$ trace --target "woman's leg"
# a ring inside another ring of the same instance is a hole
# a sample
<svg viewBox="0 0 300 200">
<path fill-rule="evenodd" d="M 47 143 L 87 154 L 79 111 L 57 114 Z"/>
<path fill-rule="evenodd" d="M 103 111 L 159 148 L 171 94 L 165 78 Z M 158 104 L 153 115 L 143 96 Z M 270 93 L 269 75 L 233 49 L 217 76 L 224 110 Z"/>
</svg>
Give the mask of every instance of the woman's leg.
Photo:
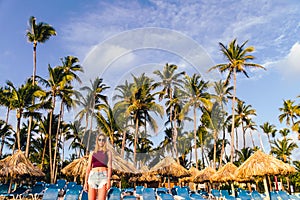
<svg viewBox="0 0 300 200">
<path fill-rule="evenodd" d="M 98 189 L 98 196 L 97 200 L 105 200 L 106 198 L 107 191 L 106 188 L 106 183 L 102 188 Z"/>
<path fill-rule="evenodd" d="M 88 192 L 88 200 L 96 200 L 96 195 L 97 189 L 92 189 L 94 188 L 89 187 Z"/>
</svg>

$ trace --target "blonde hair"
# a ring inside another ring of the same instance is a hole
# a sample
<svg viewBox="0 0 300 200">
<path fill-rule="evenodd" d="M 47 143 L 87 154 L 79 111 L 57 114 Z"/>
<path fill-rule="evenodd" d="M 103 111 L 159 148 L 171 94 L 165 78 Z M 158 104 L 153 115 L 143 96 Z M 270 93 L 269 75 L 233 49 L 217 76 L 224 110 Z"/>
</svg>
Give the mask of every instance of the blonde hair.
<svg viewBox="0 0 300 200">
<path fill-rule="evenodd" d="M 94 152 L 101 151 L 102 151 L 106 152 L 107 150 L 107 138 L 105 134 L 101 133 L 96 137 L 96 142 Z M 104 143 L 103 147 L 101 147 L 99 146 L 99 142 L 98 141 L 100 136 L 104 137 L 105 141 L 105 145 Z"/>
</svg>

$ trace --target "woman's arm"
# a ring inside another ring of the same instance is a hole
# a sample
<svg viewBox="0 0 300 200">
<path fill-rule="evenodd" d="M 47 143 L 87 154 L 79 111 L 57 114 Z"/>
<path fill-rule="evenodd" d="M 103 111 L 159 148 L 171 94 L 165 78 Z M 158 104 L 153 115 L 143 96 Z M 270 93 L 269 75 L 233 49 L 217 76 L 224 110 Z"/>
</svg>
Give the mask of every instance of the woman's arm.
<svg viewBox="0 0 300 200">
<path fill-rule="evenodd" d="M 108 175 L 107 173 L 108 178 L 107 191 L 109 189 L 111 185 L 110 186 L 111 181 L 110 183 L 111 179 L 112 173 L 112 155 L 111 151 L 108 151 L 108 166 L 107 164 L 108 170 Z"/>
<path fill-rule="evenodd" d="M 90 153 L 87 166 L 86 168 L 86 172 L 84 184 L 84 190 L 87 190 L 88 188 L 88 179 L 92 164 L 92 157 L 93 153 Z"/>
</svg>

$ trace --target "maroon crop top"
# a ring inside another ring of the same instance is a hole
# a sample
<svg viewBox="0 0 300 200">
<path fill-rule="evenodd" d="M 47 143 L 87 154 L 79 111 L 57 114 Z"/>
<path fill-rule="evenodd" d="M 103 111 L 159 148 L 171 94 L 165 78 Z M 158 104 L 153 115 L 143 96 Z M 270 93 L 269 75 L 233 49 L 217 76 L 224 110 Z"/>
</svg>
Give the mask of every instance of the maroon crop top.
<svg viewBox="0 0 300 200">
<path fill-rule="evenodd" d="M 108 160 L 108 156 L 106 152 L 102 151 L 98 151 L 95 153 L 93 153 L 92 158 L 92 168 L 99 167 L 107 167 Z"/>
</svg>

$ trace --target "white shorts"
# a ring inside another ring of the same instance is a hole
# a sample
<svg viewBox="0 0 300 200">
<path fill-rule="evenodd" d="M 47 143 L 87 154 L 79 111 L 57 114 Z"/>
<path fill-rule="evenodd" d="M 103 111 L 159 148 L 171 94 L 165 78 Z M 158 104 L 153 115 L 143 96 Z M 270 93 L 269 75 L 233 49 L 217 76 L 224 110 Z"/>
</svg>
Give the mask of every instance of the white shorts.
<svg viewBox="0 0 300 200">
<path fill-rule="evenodd" d="M 107 179 L 108 179 L 107 175 L 107 171 L 98 171 L 100 172 L 94 171 L 90 171 L 89 177 L 88 180 L 89 187 L 93 188 L 94 189 L 98 189 L 102 188 L 106 183 L 107 185 Z"/>
</svg>

